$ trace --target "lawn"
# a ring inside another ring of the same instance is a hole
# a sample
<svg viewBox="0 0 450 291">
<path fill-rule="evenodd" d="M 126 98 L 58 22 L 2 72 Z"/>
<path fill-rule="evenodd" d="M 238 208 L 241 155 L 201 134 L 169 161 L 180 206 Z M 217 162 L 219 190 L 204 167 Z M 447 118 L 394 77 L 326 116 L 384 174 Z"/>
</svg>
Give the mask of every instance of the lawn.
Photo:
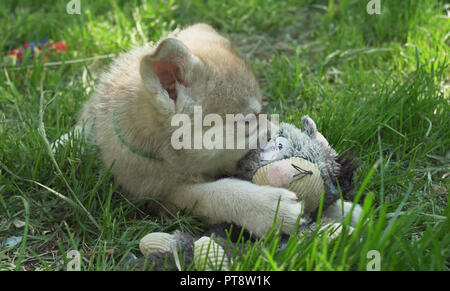
<svg viewBox="0 0 450 291">
<path fill-rule="evenodd" d="M 320 130 L 338 152 L 347 151 L 361 163 L 355 178 L 355 201 L 363 205 L 363 216 L 352 235 L 341 235 L 330 241 L 320 233 L 299 237 L 293 234 L 285 248 L 278 248 L 280 235 L 275 232 L 257 242 L 242 242 L 242 255 L 233 259 L 232 270 L 365 270 L 379 267 L 383 270 L 446 270 L 450 268 L 449 200 L 450 168 L 450 113 L 449 84 L 450 6 L 439 0 L 380 0 L 381 14 L 368 14 L 366 7 L 369 0 L 308 0 L 156 1 L 80 1 L 80 14 L 67 14 L 67 1 L 25 1 L 1 0 L 0 5 L 0 52 L 6 57 L 12 49 L 47 38 L 65 42 L 67 49 L 64 53 L 49 52 L 47 60 L 33 60 L 25 56 L 19 66 L 3 60 L 0 76 L 0 270 L 65 270 L 70 260 L 68 251 L 75 250 L 82 254 L 81 270 L 120 270 L 120 261 L 130 252 L 139 255 L 138 242 L 146 233 L 157 231 L 170 232 L 180 229 L 198 236 L 206 227 L 199 218 L 182 211 L 169 217 L 153 216 L 142 201 L 129 201 L 101 162 L 96 150 L 83 150 L 83 142 L 68 144 L 53 156 L 48 144 L 73 128 L 79 110 L 92 93 L 99 75 L 115 56 L 136 46 L 156 41 L 173 30 L 197 22 L 207 22 L 231 39 L 233 45 L 251 64 L 260 82 L 266 113 L 280 113 L 281 120 L 299 125 L 301 116 L 307 113 L 315 120 Z"/>
</svg>

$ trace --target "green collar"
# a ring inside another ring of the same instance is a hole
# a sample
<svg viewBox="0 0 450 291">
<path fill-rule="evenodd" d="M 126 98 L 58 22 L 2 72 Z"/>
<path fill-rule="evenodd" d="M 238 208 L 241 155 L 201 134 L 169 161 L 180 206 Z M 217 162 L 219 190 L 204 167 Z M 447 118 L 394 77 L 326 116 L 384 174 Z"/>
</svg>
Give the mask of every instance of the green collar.
<svg viewBox="0 0 450 291">
<path fill-rule="evenodd" d="M 127 143 L 119 128 L 117 123 L 115 111 L 113 111 L 113 114 L 112 119 L 115 132 L 117 136 L 123 145 L 129 149 L 132 152 L 142 157 L 144 157 L 149 159 L 158 160 L 160 161 L 163 160 L 151 153 L 144 152 L 137 149 L 131 145 Z"/>
</svg>

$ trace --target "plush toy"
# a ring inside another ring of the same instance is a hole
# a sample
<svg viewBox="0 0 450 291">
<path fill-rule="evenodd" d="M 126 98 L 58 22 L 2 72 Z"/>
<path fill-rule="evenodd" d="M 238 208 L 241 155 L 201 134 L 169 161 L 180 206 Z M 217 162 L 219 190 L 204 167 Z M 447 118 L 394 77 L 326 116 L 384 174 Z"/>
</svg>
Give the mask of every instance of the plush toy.
<svg viewBox="0 0 450 291">
<path fill-rule="evenodd" d="M 241 251 L 239 242 L 243 241 L 254 240 L 254 237 L 245 230 L 238 226 L 230 223 L 221 223 L 210 226 L 206 232 L 198 239 L 194 239 L 189 233 L 176 231 L 172 234 L 159 232 L 155 232 L 148 234 L 142 238 L 139 244 L 140 251 L 144 255 L 139 258 L 130 252 L 122 261 L 120 269 L 131 271 L 145 271 L 149 270 L 162 271 L 190 270 L 197 269 L 210 271 L 229 270 L 233 262 L 233 258 L 241 256 Z M 315 231 L 318 226 L 320 232 L 326 233 L 329 241 L 337 237 L 343 229 L 341 224 L 327 220 L 319 225 L 315 223 L 300 226 L 297 234 L 302 235 Z M 282 235 L 278 248 L 280 251 L 286 246 L 289 239 L 288 235 Z"/>
<path fill-rule="evenodd" d="M 126 256 L 123 261 L 121 268 L 125 270 L 185 270 L 191 266 L 196 269 L 211 270 L 228 270 L 231 264 L 234 251 L 238 254 L 239 250 L 234 246 L 227 242 L 228 236 L 231 242 L 237 242 L 240 235 L 245 241 L 251 238 L 250 234 L 238 226 L 232 225 L 228 223 L 221 223 L 210 226 L 204 234 L 198 239 L 194 239 L 190 234 L 176 230 L 173 234 L 156 232 L 148 234 L 142 238 L 139 244 L 140 251 L 145 257 L 138 258 L 132 253 Z"/>
<path fill-rule="evenodd" d="M 262 185 L 268 185 L 286 188 L 297 194 L 298 198 L 304 202 L 304 213 L 314 215 L 319 206 L 322 193 L 325 194 L 323 207 L 324 211 L 334 202 L 339 199 L 341 193 L 344 199 L 349 200 L 353 187 L 353 174 L 358 166 L 353 160 L 342 155 L 338 155 L 321 133 L 317 131 L 317 126 L 309 116 L 303 116 L 302 121 L 302 130 L 288 123 L 280 123 L 278 131 L 262 150 L 251 150 L 239 163 L 237 177 Z"/>
<path fill-rule="evenodd" d="M 313 120 L 305 115 L 302 119 L 302 131 L 289 123 L 281 123 L 278 130 L 264 148 L 250 151 L 239 163 L 236 177 L 247 180 L 260 185 L 268 185 L 287 188 L 297 194 L 298 198 L 304 203 L 304 216 L 309 217 L 310 225 L 301 225 L 299 230 L 300 234 L 313 230 L 317 227 L 314 221 L 323 193 L 324 197 L 323 211 L 327 209 L 330 205 L 340 198 L 340 192 L 344 199 L 349 199 L 353 186 L 353 174 L 357 167 L 353 160 L 337 154 L 318 130 Z M 142 270 L 152 268 L 156 270 L 181 269 L 181 260 L 186 267 L 193 263 L 197 267 L 203 265 L 206 269 L 221 270 L 228 269 L 232 257 L 230 253 L 232 246 L 226 245 L 227 235 L 225 231 L 231 224 L 224 223 L 211 226 L 207 232 L 198 240 L 186 233 L 177 232 L 173 234 L 161 233 L 150 233 L 140 241 L 140 248 L 145 258 L 138 259 L 134 256 L 128 259 L 126 269 Z M 342 230 L 342 225 L 326 217 L 319 226 L 319 231 L 324 230 L 329 234 L 331 239 L 337 236 Z M 237 242 L 237 234 L 241 228 L 233 225 L 234 233 L 228 233 L 231 242 Z M 249 234 L 245 233 L 244 238 L 250 238 Z"/>
</svg>

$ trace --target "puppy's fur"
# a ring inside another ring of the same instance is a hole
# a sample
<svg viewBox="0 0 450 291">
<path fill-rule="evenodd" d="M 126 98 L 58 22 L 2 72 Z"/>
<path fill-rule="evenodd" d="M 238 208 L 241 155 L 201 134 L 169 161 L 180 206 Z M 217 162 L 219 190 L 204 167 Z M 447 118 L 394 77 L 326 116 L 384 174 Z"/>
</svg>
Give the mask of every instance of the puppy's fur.
<svg viewBox="0 0 450 291">
<path fill-rule="evenodd" d="M 219 179 L 215 177 L 233 174 L 239 161 L 249 150 L 203 149 L 187 149 L 175 150 L 171 144 L 171 135 L 177 127 L 171 127 L 171 118 L 178 113 L 188 114 L 192 120 L 194 106 L 201 106 L 204 116 L 209 113 L 215 113 L 220 115 L 241 113 L 245 115 L 252 113 L 259 114 L 262 108 L 260 91 L 257 81 L 248 65 L 231 47 L 229 41 L 205 24 L 195 24 L 161 41 L 155 46 L 141 47 L 119 57 L 101 78 L 95 93 L 82 111 L 76 131 L 83 129 L 99 147 L 104 165 L 108 167 L 113 163 L 112 172 L 118 182 L 131 196 L 139 198 L 158 196 L 180 209 L 192 209 L 193 213 L 205 217 L 208 223 L 233 222 L 244 227 L 256 235 L 261 235 L 271 228 L 279 201 L 278 217 L 284 220 L 282 231 L 287 232 L 291 230 L 302 211 L 302 205 L 297 199 L 295 194 L 285 189 L 256 185 L 249 182 L 231 178 Z M 135 153 L 120 140 L 114 127 L 114 117 L 121 134 L 128 144 L 139 151 L 151 153 L 162 160 L 150 159 Z"/>
</svg>

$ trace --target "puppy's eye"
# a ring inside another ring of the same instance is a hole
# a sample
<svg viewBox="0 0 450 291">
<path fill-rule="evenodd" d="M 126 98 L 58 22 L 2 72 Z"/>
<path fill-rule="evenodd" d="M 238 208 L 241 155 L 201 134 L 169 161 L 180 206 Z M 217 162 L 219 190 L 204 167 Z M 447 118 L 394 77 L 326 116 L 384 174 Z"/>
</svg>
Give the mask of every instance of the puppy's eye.
<svg viewBox="0 0 450 291">
<path fill-rule="evenodd" d="M 283 149 L 283 146 L 280 142 L 278 145 L 278 149 L 281 150 Z"/>
</svg>

